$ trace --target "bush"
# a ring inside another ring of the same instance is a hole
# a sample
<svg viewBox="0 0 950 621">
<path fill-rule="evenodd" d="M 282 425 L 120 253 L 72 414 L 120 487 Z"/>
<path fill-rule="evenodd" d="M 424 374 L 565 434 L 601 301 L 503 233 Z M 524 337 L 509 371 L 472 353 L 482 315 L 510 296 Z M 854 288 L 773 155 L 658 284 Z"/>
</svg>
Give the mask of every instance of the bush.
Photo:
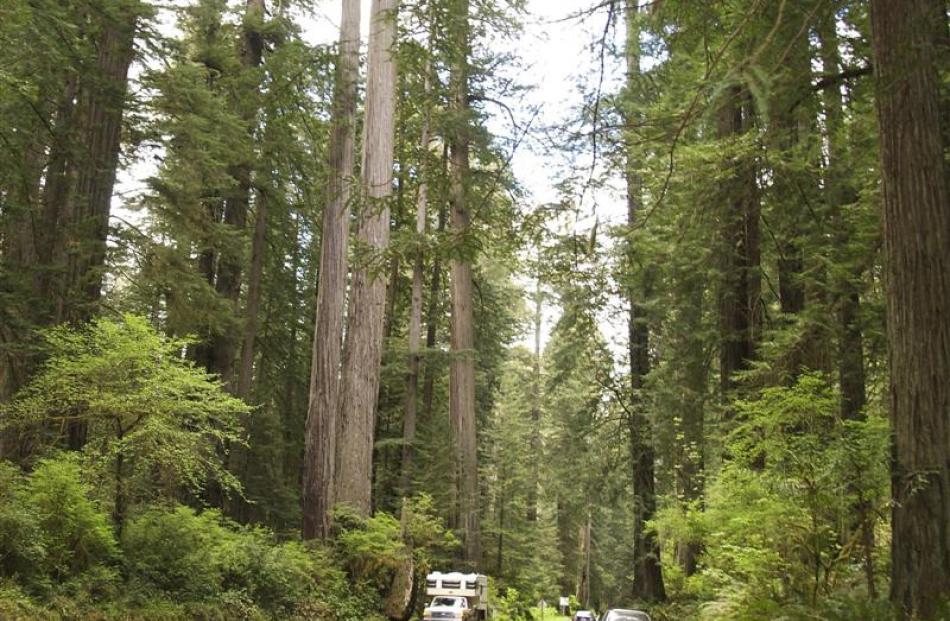
<svg viewBox="0 0 950 621">
<path fill-rule="evenodd" d="M 880 515 L 887 502 L 887 421 L 873 415 L 862 421 L 841 421 L 837 414 L 838 397 L 829 381 L 820 375 L 802 375 L 794 385 L 764 389 L 754 400 L 736 402 L 736 427 L 728 438 L 727 453 L 730 457 L 706 486 L 705 507 L 669 507 L 659 513 L 657 523 L 666 540 L 702 543 L 701 572 L 670 584 L 683 594 L 709 601 L 702 605 L 702 619 L 754 620 L 768 618 L 809 618 L 842 595 L 869 591 L 864 567 L 871 567 L 879 576 L 879 553 L 874 546 L 861 546 L 860 534 L 882 530 Z M 871 609 L 849 617 L 850 603 L 827 609 L 842 611 L 834 618 L 881 618 Z"/>
<path fill-rule="evenodd" d="M 401 523 L 389 514 L 379 513 L 365 520 L 347 506 L 339 506 L 334 509 L 333 520 L 338 532 L 336 539 L 341 556 L 354 582 L 368 582 L 374 584 L 382 591 L 388 588 L 393 574 L 410 554 L 402 539 Z"/>
<path fill-rule="evenodd" d="M 198 516 L 189 508 L 182 506 L 170 510 L 158 507 L 151 508 L 129 521 L 124 530 L 122 541 L 126 567 L 130 576 L 147 587 L 153 587 L 174 595 L 189 599 L 201 599 L 209 597 L 220 591 L 222 578 L 214 560 L 214 548 L 231 534 L 219 525 L 220 515 L 212 510 Z"/>
<path fill-rule="evenodd" d="M 0 575 L 15 579 L 31 593 L 48 592 L 54 582 L 69 589 L 81 583 L 99 590 L 106 587 L 117 578 L 109 566 L 117 560 L 118 548 L 107 515 L 89 498 L 90 490 L 81 480 L 79 468 L 70 455 L 39 461 L 32 475 L 26 476 L 9 464 L 0 464 Z"/>
<path fill-rule="evenodd" d="M 240 607 L 241 603 L 257 606 L 274 613 L 287 614 L 301 601 L 313 594 L 316 562 L 312 554 L 299 542 L 278 543 L 270 532 L 262 528 L 244 528 L 226 519 L 217 510 L 207 510 L 199 514 L 186 507 L 180 506 L 173 509 L 154 507 L 135 517 L 128 524 L 122 542 L 129 574 L 145 589 L 157 589 L 178 599 L 198 601 L 209 600 L 221 601 L 232 607 Z"/>
<path fill-rule="evenodd" d="M 4 576 L 25 578 L 35 581 L 37 570 L 44 564 L 46 553 L 38 523 L 26 503 L 23 478 L 17 467 L 4 463 L 0 463 L 0 573 Z"/>
<path fill-rule="evenodd" d="M 528 594 L 519 592 L 515 587 L 510 587 L 505 590 L 504 595 L 499 595 L 495 600 L 495 618 L 499 621 L 519 621 L 530 620 L 534 618 L 532 612 L 533 602 Z"/>
<path fill-rule="evenodd" d="M 246 592 L 256 604 L 270 611 L 284 613 L 291 611 L 297 603 L 314 593 L 315 559 L 302 543 L 295 541 L 276 543 L 271 533 L 261 528 L 241 530 L 231 540 L 224 540 L 217 553 L 217 561 L 222 571 L 224 590 Z"/>
</svg>

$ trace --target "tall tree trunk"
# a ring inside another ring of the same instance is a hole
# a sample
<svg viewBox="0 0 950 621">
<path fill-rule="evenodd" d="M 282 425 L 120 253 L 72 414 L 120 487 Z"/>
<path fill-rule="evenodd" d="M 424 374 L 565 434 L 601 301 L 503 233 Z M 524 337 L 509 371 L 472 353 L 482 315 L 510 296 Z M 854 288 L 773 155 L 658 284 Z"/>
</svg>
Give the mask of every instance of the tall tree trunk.
<svg viewBox="0 0 950 621">
<path fill-rule="evenodd" d="M 50 114 L 44 112 L 43 116 L 33 120 L 32 127 L 25 128 L 29 133 L 25 135 L 19 171 L 7 187 L 0 187 L 0 195 L 5 202 L 0 229 L 0 285 L 6 305 L 0 316 L 0 403 L 8 401 L 29 379 L 34 362 L 28 344 L 33 336 L 31 329 L 42 315 L 42 303 L 35 296 L 37 264 L 35 223 L 40 204 L 42 174 L 50 138 L 47 128 Z M 11 429 L 0 431 L 0 457 L 18 461 L 19 434 Z"/>
<path fill-rule="evenodd" d="M 893 431 L 892 460 L 892 561 L 891 600 L 909 616 L 932 619 L 939 603 L 950 597 L 950 381 L 950 315 L 945 307 L 950 297 L 950 192 L 944 140 L 947 119 L 941 119 L 941 72 L 945 72 L 948 56 L 946 3 L 942 0 L 909 0 L 899 3 L 871 0 L 871 15 L 878 116 L 880 129 L 889 373 L 889 408 Z"/>
<path fill-rule="evenodd" d="M 865 415 L 866 396 L 863 337 L 860 321 L 860 284 L 863 268 L 851 249 L 854 229 L 846 215 L 846 210 L 858 200 L 857 192 L 849 181 L 850 164 L 846 145 L 844 112 L 840 87 L 824 89 L 823 100 L 828 145 L 824 181 L 824 191 L 830 220 L 833 227 L 833 257 L 838 268 L 831 288 L 836 319 L 837 363 L 841 396 L 839 409 L 842 420 L 862 420 Z M 863 530 L 862 543 L 863 562 L 869 597 L 876 598 L 877 592 L 874 557 L 875 541 L 874 530 L 875 516 L 867 501 L 859 500 L 852 506 L 853 517 L 842 531 L 842 539 L 849 538 L 855 529 Z M 827 74 L 837 73 L 842 70 L 836 29 L 837 15 L 829 10 L 819 22 L 817 30 L 823 71 Z M 860 471 L 856 470 L 849 484 L 851 493 L 856 493 Z"/>
<path fill-rule="evenodd" d="M 136 2 L 126 2 L 112 13 L 102 15 L 97 43 L 97 55 L 94 75 L 81 77 L 78 104 L 79 145 L 76 154 L 76 183 L 67 218 L 65 245 L 62 252 L 66 260 L 66 272 L 62 298 L 63 305 L 57 315 L 57 321 L 88 321 L 98 312 L 105 268 L 108 230 L 112 198 L 117 169 L 129 68 L 134 55 L 134 40 L 139 8 Z M 86 424 L 75 420 L 69 423 L 67 430 L 69 449 L 80 450 L 86 442 Z"/>
<path fill-rule="evenodd" d="M 360 0 L 343 0 L 334 97 L 333 123 L 329 152 L 328 201 L 323 214 L 322 235 L 306 431 L 302 497 L 303 513 L 303 535 L 305 539 L 324 538 L 329 534 L 331 508 L 334 504 L 337 422 L 340 401 L 339 388 L 341 366 L 345 305 L 349 227 L 349 206 L 355 157 L 355 134 L 360 38 Z"/>
<path fill-rule="evenodd" d="M 417 420 L 419 379 L 421 362 L 420 355 L 422 318 L 424 267 L 424 248 L 427 219 L 428 195 L 428 172 L 426 164 L 430 138 L 430 117 L 429 104 L 431 64 L 427 61 L 424 80 L 425 106 L 419 143 L 420 153 L 419 173 L 420 180 L 418 189 L 415 230 L 417 247 L 415 252 L 412 282 L 408 341 L 408 371 L 406 383 L 405 408 L 403 427 L 403 441 L 401 461 L 400 492 L 407 496 L 411 483 L 413 454 Z M 430 50 L 432 36 L 430 30 Z"/>
<path fill-rule="evenodd" d="M 236 391 L 236 395 L 246 400 L 249 394 L 253 371 L 254 353 L 259 320 L 261 297 L 261 282 L 263 270 L 267 223 L 267 207 L 263 193 L 258 191 L 254 207 L 256 211 L 253 231 L 245 313 Z M 247 0 L 244 24 L 242 62 L 246 69 L 254 70 L 261 65 L 263 58 L 263 43 L 262 28 L 266 11 L 266 0 Z M 251 191 L 250 166 L 248 166 L 248 174 L 244 179 L 248 185 L 240 189 L 246 193 L 249 205 Z M 256 116 L 258 108 L 255 104 L 248 120 Z"/>
<path fill-rule="evenodd" d="M 349 504 L 365 517 L 371 512 L 373 443 L 383 342 L 386 296 L 386 279 L 374 265 L 365 262 L 354 272 L 352 290 L 352 310 L 349 318 L 343 374 L 343 387 L 338 424 L 336 495 L 338 503 Z M 380 259 L 389 242 L 389 198 L 392 194 L 396 68 L 394 54 L 397 0 L 373 0 L 368 53 L 363 172 L 366 199 L 358 233 L 359 243 L 372 253 L 373 261 Z"/>
<path fill-rule="evenodd" d="M 803 96 L 811 89 L 811 55 L 807 30 L 801 26 L 808 19 L 803 8 L 792 5 L 787 7 L 788 13 L 783 16 L 776 35 L 781 43 L 777 49 L 782 52 L 774 90 L 771 120 L 769 124 L 769 146 L 776 154 L 772 189 L 778 206 L 774 211 L 778 256 L 777 265 L 780 308 L 783 313 L 797 315 L 805 309 L 806 295 L 804 280 L 805 260 L 802 241 L 806 234 L 808 190 L 816 185 L 810 172 L 800 170 L 797 163 L 813 125 L 810 99 Z M 807 363 L 809 356 L 799 354 L 796 362 Z M 797 348 L 808 351 L 807 343 Z M 798 100 L 799 105 L 791 106 L 789 102 Z M 797 374 L 800 369 L 792 368 L 792 375 Z"/>
<path fill-rule="evenodd" d="M 825 194 L 835 232 L 834 238 L 836 263 L 844 265 L 844 275 L 833 283 L 837 325 L 837 359 L 841 392 L 840 413 L 844 420 L 856 420 L 862 417 L 866 401 L 863 336 L 859 321 L 861 304 L 860 287 L 861 267 L 856 265 L 848 250 L 853 230 L 844 214 L 845 210 L 857 200 L 857 192 L 848 180 L 849 164 L 843 134 L 845 130 L 844 113 L 840 88 L 834 87 L 823 90 L 823 96 L 828 148 L 825 176 Z M 835 14 L 830 12 L 821 21 L 817 30 L 820 46 L 820 56 L 825 74 L 841 71 L 841 64 Z"/>
<path fill-rule="evenodd" d="M 240 316 L 240 298 L 244 268 L 246 261 L 244 239 L 251 199 L 253 152 L 250 144 L 244 158 L 232 166 L 229 172 L 236 185 L 224 202 L 224 225 L 238 233 L 236 242 L 222 247 L 219 254 L 215 287 L 219 295 L 230 303 L 235 318 Z M 211 336 L 210 371 L 219 375 L 229 390 L 236 395 L 240 393 L 240 366 L 235 378 L 235 363 L 238 357 L 241 331 L 236 323 L 233 328 L 213 332 Z M 263 60 L 263 38 L 262 29 L 266 12 L 265 0 L 247 0 L 243 23 L 242 46 L 240 58 L 242 71 L 246 74 L 256 72 Z M 235 103 L 241 119 L 248 127 L 248 140 L 252 141 L 259 108 L 257 101 L 259 87 L 255 86 L 246 92 L 237 93 Z M 255 225 L 255 236 L 258 222 L 256 218 Z"/>
<path fill-rule="evenodd" d="M 135 2 L 125 2 L 112 13 L 103 15 L 99 30 L 94 74 L 80 77 L 80 88 L 77 106 L 79 111 L 79 132 L 76 156 L 76 184 L 68 221 L 64 253 L 67 259 L 65 293 L 66 304 L 60 320 L 86 321 L 97 312 L 102 286 L 111 203 L 118 162 L 128 72 L 134 53 L 133 45 L 139 8 Z"/>
<path fill-rule="evenodd" d="M 681 310 L 683 327 L 678 336 L 677 348 L 672 354 L 683 366 L 684 377 L 681 401 L 681 423 L 677 432 L 683 438 L 679 450 L 677 491 L 681 496 L 685 510 L 697 503 L 702 507 L 704 488 L 705 449 L 704 416 L 708 370 L 703 339 L 704 288 L 705 284 L 702 274 L 688 273 L 680 277 L 680 290 L 685 302 Z M 697 560 L 702 547 L 695 540 L 678 543 L 677 550 L 678 560 L 686 576 L 693 575 L 697 570 Z"/>
<path fill-rule="evenodd" d="M 470 257 L 455 255 L 451 261 L 451 307 L 450 415 L 455 443 L 458 479 L 459 524 L 462 532 L 464 560 L 475 567 L 479 565 L 481 554 L 477 452 L 477 434 L 475 408 L 475 376 L 473 271 Z M 449 135 L 450 162 L 451 228 L 458 243 L 469 233 L 470 217 L 467 201 L 469 177 L 470 124 L 469 93 L 469 57 L 470 45 L 469 0 L 457 0 L 454 8 L 456 40 L 459 46 L 450 68 L 450 108 L 455 125 Z"/>
<path fill-rule="evenodd" d="M 237 396 L 245 400 L 249 397 L 251 384 L 253 377 L 253 369 L 261 303 L 261 295 L 265 248 L 267 229 L 267 209 L 266 198 L 262 193 L 258 193 L 258 199 L 255 204 L 256 210 L 254 231 L 252 240 L 251 259 L 249 274 L 243 338 L 237 388 Z"/>
<path fill-rule="evenodd" d="M 77 159 L 73 151 L 79 142 L 79 133 L 77 128 L 78 108 L 76 101 L 80 90 L 79 76 L 74 74 L 67 77 L 55 114 L 43 187 L 40 211 L 40 226 L 36 228 L 35 239 L 36 260 L 39 268 L 34 279 L 34 296 L 43 302 L 36 317 L 36 322 L 42 326 L 64 320 L 65 297 L 64 284 L 64 263 L 65 231 L 69 223 L 70 205 L 73 199 L 71 191 L 75 181 Z"/>
<path fill-rule="evenodd" d="M 722 220 L 721 239 L 723 276 L 719 294 L 720 342 L 720 388 L 724 398 L 734 388 L 736 372 L 747 368 L 754 355 L 756 341 L 760 328 L 759 302 L 760 288 L 759 265 L 760 261 L 759 230 L 760 207 L 756 184 L 755 164 L 748 156 L 736 155 L 726 165 L 728 169 L 727 179 L 722 183 L 722 200 L 726 203 Z M 723 94 L 724 99 L 718 111 L 717 132 L 720 139 L 734 142 L 751 128 L 751 111 L 745 94 L 735 86 Z"/>
<path fill-rule="evenodd" d="M 583 563 L 581 584 L 579 589 L 578 598 L 585 608 L 590 608 L 591 586 L 592 543 L 592 518 L 590 510 L 588 510 L 584 529 L 583 548 Z"/>
<path fill-rule="evenodd" d="M 631 382 L 631 409 L 628 419 L 634 498 L 633 550 L 634 554 L 633 591 L 635 597 L 650 601 L 664 601 L 666 597 L 660 560 L 660 549 L 655 530 L 646 526 L 654 518 L 656 508 L 655 485 L 655 455 L 652 425 L 644 406 L 642 394 L 645 378 L 650 370 L 649 343 L 649 328 L 641 300 L 648 293 L 645 283 L 629 285 L 627 290 L 630 370 Z M 626 70 L 627 123 L 632 124 L 636 99 L 640 86 L 639 0 L 625 0 L 626 40 L 625 46 Z M 640 163 L 636 157 L 634 141 L 629 137 L 626 146 L 626 167 L 628 226 L 632 237 L 641 206 L 642 184 L 639 171 Z M 637 250 L 632 239 L 628 239 L 629 270 L 635 269 Z"/>
<path fill-rule="evenodd" d="M 442 304 L 442 261 L 440 256 L 436 255 L 433 260 L 431 271 L 426 316 L 426 351 L 430 353 L 434 351 L 437 340 L 437 332 Z M 427 421 L 431 420 L 433 406 L 436 369 L 433 364 L 425 364 L 424 369 L 425 373 L 423 382 L 422 397 L 422 406 L 420 414 L 420 420 Z M 439 209 L 437 229 L 439 236 L 443 233 L 446 227 L 447 211 L 443 203 Z"/>
</svg>

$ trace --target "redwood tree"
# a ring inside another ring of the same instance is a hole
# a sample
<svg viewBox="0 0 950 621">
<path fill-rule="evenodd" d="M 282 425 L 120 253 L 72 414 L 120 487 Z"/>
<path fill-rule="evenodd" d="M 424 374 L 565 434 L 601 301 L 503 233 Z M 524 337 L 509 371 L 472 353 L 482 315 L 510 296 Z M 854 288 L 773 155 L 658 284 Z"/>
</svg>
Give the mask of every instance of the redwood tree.
<svg viewBox="0 0 950 621">
<path fill-rule="evenodd" d="M 900 3 L 872 0 L 871 9 L 878 117 L 880 129 L 887 315 L 888 358 L 890 375 L 889 408 L 893 431 L 892 460 L 892 601 L 911 617 L 932 618 L 941 602 L 950 597 L 950 376 L 950 313 L 946 312 L 950 293 L 950 195 L 945 147 L 947 117 L 941 115 L 941 87 L 948 56 L 946 3 L 942 0 L 909 0 Z"/>
<path fill-rule="evenodd" d="M 641 282 L 627 287 L 631 405 L 628 422 L 634 493 L 633 572 L 633 592 L 636 597 L 652 601 L 661 601 L 666 599 L 660 559 L 660 550 L 656 532 L 646 524 L 655 517 L 656 505 L 655 476 L 655 453 L 652 427 L 642 395 L 645 379 L 650 370 L 649 340 L 650 330 L 642 303 L 648 288 Z M 625 0 L 624 9 L 627 30 L 625 49 L 627 102 L 626 121 L 630 126 L 634 123 L 633 105 L 640 77 L 640 51 L 639 0 Z M 628 220 L 631 235 L 639 217 L 642 198 L 642 182 L 634 142 L 631 138 L 626 144 L 626 169 Z M 631 268 L 636 261 L 637 248 L 631 238 L 628 250 Z"/>
<path fill-rule="evenodd" d="M 386 280 L 378 266 L 389 241 L 389 198 L 392 192 L 396 66 L 394 56 L 397 0 L 373 0 L 369 44 L 362 172 L 365 198 L 359 225 L 358 240 L 364 257 L 353 275 L 351 307 L 348 324 L 337 442 L 336 501 L 350 505 L 366 517 L 371 511 L 373 443 L 383 343 L 386 302 Z"/>
<path fill-rule="evenodd" d="M 475 401 L 475 389 L 473 269 L 471 259 L 464 251 L 464 240 L 471 222 L 468 200 L 470 137 L 469 78 L 469 51 L 470 45 L 469 0 L 457 0 L 452 6 L 454 17 L 452 30 L 459 48 L 454 51 L 450 71 L 450 108 L 454 121 L 448 136 L 450 151 L 450 173 L 451 230 L 460 249 L 451 262 L 451 308 L 450 339 L 452 355 L 450 367 L 450 414 L 455 444 L 458 487 L 458 522 L 462 532 L 464 560 L 477 566 L 481 556 Z"/>
<path fill-rule="evenodd" d="M 328 200 L 323 217 L 315 328 L 313 340 L 309 403 L 307 415 L 302 497 L 303 513 L 303 534 L 305 538 L 325 538 L 329 529 L 329 512 L 333 505 L 337 420 L 339 404 L 339 378 L 342 355 L 343 327 L 346 286 L 350 188 L 355 156 L 355 126 L 358 80 L 360 30 L 360 0 L 343 0 L 336 76 L 327 186 Z"/>
</svg>

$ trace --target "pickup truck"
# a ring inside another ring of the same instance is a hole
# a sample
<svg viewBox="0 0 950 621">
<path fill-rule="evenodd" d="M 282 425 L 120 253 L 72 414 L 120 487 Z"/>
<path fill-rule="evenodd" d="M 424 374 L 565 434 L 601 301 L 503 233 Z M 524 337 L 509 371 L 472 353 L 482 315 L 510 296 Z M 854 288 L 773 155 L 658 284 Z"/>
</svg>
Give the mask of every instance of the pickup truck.
<svg viewBox="0 0 950 621">
<path fill-rule="evenodd" d="M 467 621 L 475 617 L 475 612 L 470 606 L 467 598 L 458 596 L 436 596 L 425 608 L 423 614 L 423 621 L 436 621 L 441 620 L 450 621 Z"/>
</svg>

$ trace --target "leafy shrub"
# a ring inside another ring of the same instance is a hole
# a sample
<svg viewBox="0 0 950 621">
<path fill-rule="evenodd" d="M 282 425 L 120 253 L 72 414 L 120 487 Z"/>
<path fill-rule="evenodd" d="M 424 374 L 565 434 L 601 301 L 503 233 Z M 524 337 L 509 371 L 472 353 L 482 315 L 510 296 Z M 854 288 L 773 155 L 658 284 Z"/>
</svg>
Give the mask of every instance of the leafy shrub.
<svg viewBox="0 0 950 621">
<path fill-rule="evenodd" d="M 862 529 L 879 530 L 881 510 L 887 500 L 887 423 L 882 417 L 869 416 L 865 421 L 840 421 L 837 412 L 838 397 L 829 382 L 820 375 L 804 375 L 792 386 L 767 388 L 754 400 L 736 403 L 736 427 L 729 437 L 727 461 L 706 488 L 705 508 L 666 508 L 656 521 L 667 539 L 702 543 L 701 573 L 682 580 L 682 593 L 706 600 L 701 615 L 704 619 L 754 620 L 768 618 L 808 618 L 842 593 L 867 590 L 864 568 L 876 565 L 874 549 L 858 545 Z"/>
<path fill-rule="evenodd" d="M 108 516 L 96 506 L 90 498 L 91 490 L 82 482 L 79 465 L 67 456 L 59 459 L 41 460 L 29 479 L 27 505 L 32 512 L 43 534 L 45 553 L 44 565 L 48 573 L 60 580 L 80 573 L 98 564 L 109 563 L 117 560 L 118 547 Z"/>
<path fill-rule="evenodd" d="M 206 598 L 220 591 L 222 578 L 214 560 L 215 547 L 231 534 L 220 526 L 220 513 L 207 511 L 200 515 L 186 507 L 180 506 L 171 510 L 159 507 L 153 507 L 130 520 L 124 529 L 122 544 L 127 570 L 130 576 L 146 585 L 186 598 Z"/>
<path fill-rule="evenodd" d="M 337 530 L 336 542 L 345 565 L 354 581 L 369 581 L 381 589 L 387 589 L 391 580 L 391 572 L 396 570 L 407 557 L 409 551 L 402 539 L 402 531 L 400 523 L 391 514 L 379 513 L 367 519 L 362 518 L 353 510 L 346 506 L 339 506 L 334 509 L 333 521 Z"/>
<path fill-rule="evenodd" d="M 226 519 L 217 510 L 206 510 L 199 514 L 186 506 L 172 508 L 153 507 L 130 520 L 122 540 L 129 574 L 145 588 L 157 589 L 181 599 L 199 601 L 212 599 L 234 608 L 253 605 L 272 612 L 287 613 L 314 592 L 315 558 L 300 542 L 276 542 L 272 533 L 262 528 L 244 528 Z"/>
<path fill-rule="evenodd" d="M 523 593 L 512 587 L 508 587 L 504 593 L 495 598 L 494 607 L 495 618 L 499 621 L 524 621 L 533 619 L 532 607 L 533 603 L 529 594 Z"/>
<path fill-rule="evenodd" d="M 295 541 L 276 543 L 271 533 L 261 528 L 254 528 L 237 531 L 232 538 L 223 540 L 216 553 L 216 561 L 221 569 L 225 591 L 239 591 L 247 593 L 256 604 L 267 610 L 284 613 L 291 611 L 298 602 L 303 600 L 314 592 L 315 559 L 302 543 Z"/>
<path fill-rule="evenodd" d="M 41 607 L 35 604 L 31 599 L 18 585 L 8 582 L 0 582 L 0 619 L 7 621 L 39 621 L 56 618 Z"/>
<path fill-rule="evenodd" d="M 41 532 L 35 517 L 25 502 L 24 481 L 19 469 L 11 465 L 0 462 L 0 575 L 25 577 L 35 579 L 37 571 L 44 563 L 46 554 Z"/>
</svg>

